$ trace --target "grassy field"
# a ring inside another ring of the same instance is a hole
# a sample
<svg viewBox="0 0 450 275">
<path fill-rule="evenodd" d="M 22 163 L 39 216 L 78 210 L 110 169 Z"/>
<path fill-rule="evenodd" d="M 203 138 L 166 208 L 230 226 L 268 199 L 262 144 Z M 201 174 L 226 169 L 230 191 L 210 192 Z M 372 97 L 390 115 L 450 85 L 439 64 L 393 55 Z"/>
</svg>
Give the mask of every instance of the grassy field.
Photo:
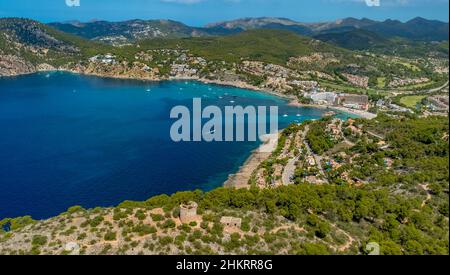
<svg viewBox="0 0 450 275">
<path fill-rule="evenodd" d="M 400 103 L 401 103 L 409 108 L 415 109 L 417 105 L 421 100 L 425 98 L 425 96 L 405 96 L 400 99 Z"/>
<path fill-rule="evenodd" d="M 381 89 L 385 88 L 386 84 L 386 78 L 384 77 L 378 77 L 377 80 L 377 87 Z"/>
</svg>

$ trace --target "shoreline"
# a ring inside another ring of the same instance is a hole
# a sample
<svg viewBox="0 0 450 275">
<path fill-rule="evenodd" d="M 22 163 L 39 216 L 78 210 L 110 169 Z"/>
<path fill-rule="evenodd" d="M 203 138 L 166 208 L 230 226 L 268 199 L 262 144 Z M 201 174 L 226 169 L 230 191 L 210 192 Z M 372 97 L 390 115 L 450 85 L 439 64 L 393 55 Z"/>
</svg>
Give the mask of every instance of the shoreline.
<svg viewBox="0 0 450 275">
<path fill-rule="evenodd" d="M 215 80 L 197 77 L 179 77 L 157 78 L 144 78 L 125 76 L 117 75 L 113 76 L 94 73 L 87 73 L 74 70 L 57 68 L 53 70 L 38 70 L 34 72 L 23 73 L 9 76 L 0 76 L 1 77 L 15 77 L 25 75 L 30 75 L 35 73 L 64 72 L 87 76 L 93 76 L 103 78 L 126 80 L 133 80 L 145 82 L 181 81 L 196 81 L 205 84 L 212 84 L 250 90 L 256 92 L 264 93 L 276 96 L 289 101 L 287 105 L 297 107 L 308 107 L 322 109 L 328 109 L 346 113 L 359 116 L 366 119 L 373 119 L 378 115 L 365 111 L 352 109 L 341 106 L 331 106 L 299 103 L 296 97 L 271 90 L 251 85 L 242 81 L 235 81 Z"/>
<path fill-rule="evenodd" d="M 263 143 L 259 147 L 252 151 L 250 155 L 246 160 L 239 168 L 237 172 L 229 175 L 227 180 L 223 184 L 224 187 L 236 188 L 237 189 L 246 188 L 250 188 L 250 185 L 248 183 L 252 176 L 254 172 L 259 166 L 262 162 L 266 160 L 270 157 L 277 146 L 280 131 L 275 134 L 267 134 L 259 139 L 263 139 Z"/>
<path fill-rule="evenodd" d="M 37 73 L 64 72 L 80 75 L 89 76 L 93 76 L 103 78 L 125 80 L 133 80 L 145 82 L 152 82 L 175 81 L 195 81 L 200 82 L 206 84 L 214 84 L 218 85 L 238 88 L 250 90 L 256 92 L 267 93 L 291 101 L 296 99 L 294 96 L 285 94 L 268 89 L 263 88 L 252 85 L 242 81 L 234 81 L 216 80 L 204 78 L 196 77 L 168 77 L 152 78 L 138 77 L 119 75 L 107 75 L 95 73 L 88 73 L 75 70 L 59 68 L 48 70 L 38 70 L 31 72 L 22 73 L 11 75 L 0 76 L 1 77 L 16 77 L 29 75 Z"/>
</svg>

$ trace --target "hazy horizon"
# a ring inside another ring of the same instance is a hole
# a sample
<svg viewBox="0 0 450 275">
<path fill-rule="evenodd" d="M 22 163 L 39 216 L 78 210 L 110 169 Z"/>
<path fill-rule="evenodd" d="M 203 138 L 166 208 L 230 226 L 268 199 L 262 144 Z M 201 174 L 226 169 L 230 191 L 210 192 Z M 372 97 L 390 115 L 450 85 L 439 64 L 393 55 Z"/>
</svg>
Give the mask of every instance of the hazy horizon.
<svg viewBox="0 0 450 275">
<path fill-rule="evenodd" d="M 310 21 L 312 22 L 304 21 L 300 21 L 289 18 L 278 17 L 270 16 L 266 16 L 264 17 L 247 17 L 233 18 L 226 20 L 221 20 L 217 21 L 209 22 L 201 26 L 195 26 L 198 27 L 203 27 L 209 24 L 218 23 L 251 18 L 251 19 L 266 18 L 276 18 L 285 19 L 301 23 L 311 24 L 318 23 L 332 22 L 349 18 L 354 18 L 360 20 L 365 19 L 377 21 L 382 22 L 386 20 L 397 20 L 403 23 L 405 23 L 421 16 L 413 17 L 405 20 L 401 20 L 390 18 L 384 20 L 380 20 L 364 17 L 356 18 L 358 17 L 351 17 L 337 18 L 328 20 L 320 21 Z M 45 23 L 66 23 L 77 22 L 85 24 L 85 23 L 89 23 L 102 21 L 109 22 L 122 22 L 136 20 L 141 20 L 148 21 L 155 20 L 153 21 L 160 20 L 169 20 L 179 22 L 189 26 L 189 24 L 182 21 L 177 20 L 170 18 L 132 18 L 120 20 L 108 20 L 100 18 L 94 18 L 89 20 L 84 21 L 76 19 L 72 19 L 61 21 L 54 21 L 42 22 Z M 433 19 L 421 17 L 427 20 L 434 20 L 446 23 L 450 22 L 437 19 Z"/>
<path fill-rule="evenodd" d="M 130 0 L 124 5 L 122 1 L 114 0 L 80 0 L 80 6 L 71 7 L 66 4 L 66 0 L 43 0 L 37 1 L 17 0 L 13 2 L 0 2 L 0 17 L 20 17 L 34 19 L 45 23 L 74 21 L 87 22 L 94 20 L 117 22 L 136 19 L 151 20 L 168 19 L 181 22 L 187 25 L 199 27 L 211 23 L 247 18 L 271 17 L 286 18 L 299 22 L 311 23 L 320 22 L 328 22 L 350 17 L 357 18 L 368 18 L 373 20 L 382 21 L 389 19 L 405 22 L 417 17 L 421 17 L 431 20 L 438 20 L 444 22 L 449 22 L 448 8 L 449 4 L 448 0 L 380 0 L 381 6 L 377 7 L 368 6 L 365 0 L 324 0 L 308 1 L 286 0 Z"/>
</svg>

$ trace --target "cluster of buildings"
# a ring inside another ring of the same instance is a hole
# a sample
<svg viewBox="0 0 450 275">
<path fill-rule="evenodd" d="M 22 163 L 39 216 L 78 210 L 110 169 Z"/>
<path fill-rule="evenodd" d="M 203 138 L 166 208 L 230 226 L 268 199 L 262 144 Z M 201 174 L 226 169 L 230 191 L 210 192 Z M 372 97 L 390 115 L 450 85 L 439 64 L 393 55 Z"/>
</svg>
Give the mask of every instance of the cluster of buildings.
<svg viewBox="0 0 450 275">
<path fill-rule="evenodd" d="M 117 63 L 116 58 L 114 55 L 110 54 L 107 54 L 103 55 L 97 55 L 90 58 L 89 57 L 89 61 L 94 62 L 101 62 L 101 63 L 110 65 L 114 65 Z"/>
<path fill-rule="evenodd" d="M 413 78 L 415 79 L 409 78 L 404 79 L 396 78 L 389 83 L 389 87 L 396 88 L 394 87 L 399 87 L 409 85 L 419 84 L 428 82 L 431 80 L 427 78 Z"/>
<path fill-rule="evenodd" d="M 305 80 L 294 80 L 289 82 L 289 85 L 293 85 L 298 87 L 304 90 L 309 90 L 316 89 L 320 86 L 319 85 L 317 81 Z"/>
<path fill-rule="evenodd" d="M 356 86 L 364 88 L 367 88 L 369 83 L 369 77 L 356 75 L 344 73 L 343 75 L 347 80 L 347 81 Z"/>
<path fill-rule="evenodd" d="M 447 95 L 437 95 L 428 98 L 428 108 L 435 112 L 449 112 L 449 96 Z"/>
<path fill-rule="evenodd" d="M 396 112 L 403 113 L 413 113 L 413 111 L 411 109 L 404 107 L 398 105 L 391 102 L 390 100 L 386 101 L 382 99 L 381 99 L 377 101 L 376 106 L 381 110 Z"/>
<path fill-rule="evenodd" d="M 186 76 L 191 77 L 196 75 L 198 71 L 197 69 L 189 67 L 191 66 L 187 64 L 172 64 L 171 67 L 171 73 L 170 71 L 171 76 Z"/>
<path fill-rule="evenodd" d="M 271 64 L 266 64 L 262 62 L 256 61 L 243 61 L 242 63 L 242 67 L 241 69 L 246 72 L 255 75 L 262 76 L 264 75 L 278 78 L 282 78 L 285 80 L 292 75 L 292 71 L 289 69 L 279 65 Z"/>
<path fill-rule="evenodd" d="M 369 99 L 367 95 L 348 94 L 342 93 L 341 94 L 333 92 L 313 92 L 305 96 L 311 99 L 314 104 L 322 105 L 335 106 L 343 106 L 347 108 L 355 109 L 360 110 L 369 110 Z"/>
</svg>

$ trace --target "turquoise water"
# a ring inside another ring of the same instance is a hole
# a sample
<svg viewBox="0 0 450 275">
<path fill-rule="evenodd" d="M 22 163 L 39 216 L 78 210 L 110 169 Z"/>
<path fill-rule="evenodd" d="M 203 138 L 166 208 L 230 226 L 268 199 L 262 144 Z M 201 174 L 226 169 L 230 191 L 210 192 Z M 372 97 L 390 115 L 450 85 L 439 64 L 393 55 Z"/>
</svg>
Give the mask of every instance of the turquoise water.
<svg viewBox="0 0 450 275">
<path fill-rule="evenodd" d="M 237 170 L 259 144 L 255 142 L 176 143 L 171 141 L 169 131 L 174 120 L 169 118 L 171 107 L 178 105 L 192 106 L 192 98 L 201 96 L 203 105 L 217 105 L 222 107 L 234 101 L 234 105 L 279 106 L 280 128 L 285 127 L 292 122 L 320 118 L 324 111 L 319 109 L 289 107 L 285 100 L 271 95 L 242 89 L 184 81 L 149 82 L 109 79 L 58 72 L 54 72 L 0 79 L 0 218 L 31 215 L 35 218 L 44 218 L 59 214 L 72 205 L 80 205 L 84 207 L 111 206 L 126 200 L 144 200 L 154 195 L 192 189 L 209 190 L 222 185 L 229 175 Z M 302 115 L 299 119 L 297 113 Z"/>
</svg>

